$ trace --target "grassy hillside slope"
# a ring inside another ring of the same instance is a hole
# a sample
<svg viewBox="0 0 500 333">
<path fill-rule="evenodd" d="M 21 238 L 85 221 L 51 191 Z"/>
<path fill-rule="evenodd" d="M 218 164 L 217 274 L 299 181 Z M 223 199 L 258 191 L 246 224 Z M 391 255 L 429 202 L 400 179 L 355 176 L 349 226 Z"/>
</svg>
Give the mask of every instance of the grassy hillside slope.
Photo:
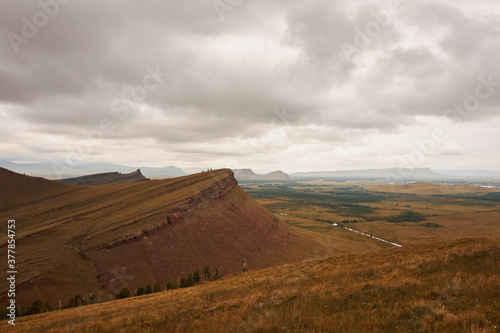
<svg viewBox="0 0 500 333">
<path fill-rule="evenodd" d="M 121 332 L 126 331 L 171 332 L 354 332 L 496 332 L 500 326 L 500 241 L 484 238 L 416 245 L 403 248 L 389 248 L 367 253 L 326 258 L 315 258 L 292 264 L 239 274 L 194 287 L 42 314 L 18 319 L 14 331 L 25 332 L 51 331 L 56 332 L 78 331 L 87 332 Z M 8 327 L 5 321 L 0 324 L 0 329 Z"/>
</svg>

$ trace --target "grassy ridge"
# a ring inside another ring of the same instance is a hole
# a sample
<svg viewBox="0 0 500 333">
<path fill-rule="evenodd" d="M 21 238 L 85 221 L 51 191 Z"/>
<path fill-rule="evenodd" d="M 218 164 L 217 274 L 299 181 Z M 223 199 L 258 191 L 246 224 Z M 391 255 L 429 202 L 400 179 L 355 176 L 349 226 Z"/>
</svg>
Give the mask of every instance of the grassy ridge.
<svg viewBox="0 0 500 333">
<path fill-rule="evenodd" d="M 194 287 L 43 314 L 19 319 L 15 328 L 23 332 L 53 331 L 112 332 L 128 331 L 173 332 L 225 332 L 229 331 L 258 332 L 298 331 L 303 332 L 333 331 L 350 332 L 407 332 L 411 331 L 434 332 L 494 332 L 500 325 L 500 241 L 483 238 L 411 246 L 400 249 L 392 248 L 355 255 L 345 255 L 328 258 L 315 258 L 297 263 L 244 273 Z M 0 329 L 6 329 L 6 322 L 1 322 Z"/>
</svg>

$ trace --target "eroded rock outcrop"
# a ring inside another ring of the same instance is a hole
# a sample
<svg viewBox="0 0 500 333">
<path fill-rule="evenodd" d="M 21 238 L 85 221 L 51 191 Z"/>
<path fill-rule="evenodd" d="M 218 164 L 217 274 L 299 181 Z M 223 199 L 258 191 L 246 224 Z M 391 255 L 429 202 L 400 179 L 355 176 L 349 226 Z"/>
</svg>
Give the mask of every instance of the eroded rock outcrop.
<svg viewBox="0 0 500 333">
<path fill-rule="evenodd" d="M 95 250 L 101 248 L 106 248 L 110 249 L 121 245 L 130 243 L 141 239 L 145 236 L 151 235 L 159 232 L 170 225 L 185 221 L 194 213 L 208 204 L 212 200 L 218 200 L 222 198 L 238 184 L 232 171 L 227 169 L 227 176 L 220 180 L 198 190 L 195 185 L 193 189 L 193 195 L 180 203 L 175 208 L 170 208 L 164 212 L 148 217 L 153 225 L 149 228 L 140 230 L 133 234 L 111 242 L 86 249 L 88 251 Z"/>
</svg>

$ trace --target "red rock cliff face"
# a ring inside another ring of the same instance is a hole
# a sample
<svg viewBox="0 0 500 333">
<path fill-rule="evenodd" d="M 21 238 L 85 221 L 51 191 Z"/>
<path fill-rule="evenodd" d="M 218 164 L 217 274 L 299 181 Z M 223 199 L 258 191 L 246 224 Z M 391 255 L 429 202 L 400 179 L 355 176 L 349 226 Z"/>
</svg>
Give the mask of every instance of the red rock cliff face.
<svg viewBox="0 0 500 333">
<path fill-rule="evenodd" d="M 232 171 L 229 171 L 227 177 L 208 186 L 202 189 L 184 202 L 179 205 L 175 208 L 173 213 L 167 215 L 166 222 L 171 223 L 175 223 L 186 219 L 195 211 L 201 207 L 208 204 L 211 200 L 215 200 L 224 198 L 226 194 L 237 186 L 237 182 Z"/>
<path fill-rule="evenodd" d="M 237 182 L 232 171 L 227 169 L 227 176 L 220 180 L 215 181 L 207 186 L 198 187 L 194 185 L 192 189 L 193 195 L 183 200 L 173 208 L 169 208 L 165 211 L 147 218 L 151 221 L 151 226 L 145 229 L 141 229 L 130 235 L 113 241 L 86 249 L 87 251 L 102 248 L 110 249 L 118 246 L 140 240 L 145 236 L 151 235 L 159 232 L 163 229 L 175 224 L 188 220 L 193 213 L 209 204 L 213 200 L 220 200 L 225 198 L 226 194 L 237 186 Z"/>
</svg>

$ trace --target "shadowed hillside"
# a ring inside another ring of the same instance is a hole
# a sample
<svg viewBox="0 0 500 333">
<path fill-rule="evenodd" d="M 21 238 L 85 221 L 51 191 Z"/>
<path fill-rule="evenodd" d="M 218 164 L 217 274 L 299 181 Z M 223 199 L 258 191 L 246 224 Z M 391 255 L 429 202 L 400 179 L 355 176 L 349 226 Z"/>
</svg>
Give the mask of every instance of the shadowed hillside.
<svg viewBox="0 0 500 333">
<path fill-rule="evenodd" d="M 20 332 L 40 332 L 50 330 L 54 332 L 82 331 L 87 332 L 119 332 L 128 331 L 175 332 L 418 332 L 496 332 L 500 326 L 500 241 L 483 238 L 462 240 L 380 250 L 362 254 L 312 259 L 292 264 L 244 273 L 185 289 L 176 290 L 37 315 L 17 319 L 15 328 Z M 6 320 L 0 325 L 7 326 Z"/>
<path fill-rule="evenodd" d="M 138 166 L 134 167 L 116 164 L 102 163 L 95 163 L 72 166 L 67 163 L 54 162 L 32 163 L 13 163 L 0 159 L 0 167 L 19 173 L 24 173 L 28 175 L 42 177 L 49 179 L 57 179 L 75 177 L 79 177 L 101 173 L 109 173 L 114 172 L 127 173 L 131 173 L 140 168 L 143 174 L 149 178 L 164 178 L 177 177 L 187 175 L 184 171 L 174 166 L 158 167 L 152 167 Z"/>
<path fill-rule="evenodd" d="M 17 268 L 19 272 L 17 300 L 18 304 L 31 304 L 36 298 L 57 306 L 60 301 L 64 304 L 75 295 L 100 295 L 101 300 L 115 295 L 124 285 L 133 290 L 148 283 L 174 281 L 208 264 L 219 269 L 223 275 L 238 270 L 242 260 L 246 259 L 251 269 L 267 267 L 304 258 L 314 246 L 314 242 L 301 238 L 240 189 L 231 170 L 224 169 L 171 179 L 88 187 L 77 187 L 20 175 L 2 169 L 2 188 L 17 194 L 10 197 L 3 191 L 4 199 L 0 207 L 1 220 L 16 219 Z M 4 279 L 0 284 L 0 297 L 5 298 L 8 282 Z M 5 250 L 7 238 L 2 237 L 0 246 Z M 5 261 L 0 268 L 6 270 Z"/>
<path fill-rule="evenodd" d="M 25 202 L 34 201 L 38 199 L 64 193 L 74 192 L 76 189 L 72 187 L 54 182 L 43 178 L 26 176 L 8 170 L 0 167 L 0 212 L 8 209 L 12 209 L 14 205 L 17 205 Z"/>
<path fill-rule="evenodd" d="M 58 180 L 59 183 L 70 185 L 85 186 L 89 186 L 110 184 L 130 182 L 145 181 L 150 180 L 144 176 L 139 169 L 137 171 L 130 173 L 126 174 L 122 174 L 117 172 L 103 173 L 90 175 L 79 177 Z"/>
</svg>

